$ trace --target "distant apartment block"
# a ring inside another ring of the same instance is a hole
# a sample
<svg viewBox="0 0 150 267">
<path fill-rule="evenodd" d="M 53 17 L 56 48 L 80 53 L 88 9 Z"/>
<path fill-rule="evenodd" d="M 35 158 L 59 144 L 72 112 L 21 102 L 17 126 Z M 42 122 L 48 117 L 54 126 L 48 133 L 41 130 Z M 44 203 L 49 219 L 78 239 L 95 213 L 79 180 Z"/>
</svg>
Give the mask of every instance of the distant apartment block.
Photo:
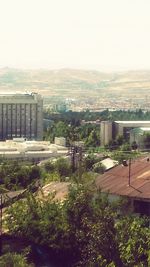
<svg viewBox="0 0 150 267">
<path fill-rule="evenodd" d="M 144 127 L 150 127 L 150 121 L 112 121 L 114 122 L 106 121 L 102 121 L 101 124 L 101 130 L 100 134 L 101 146 L 103 146 L 109 143 L 109 141 L 115 140 L 114 139 L 118 136 L 122 136 L 126 139 L 129 139 L 130 135 L 130 131 L 135 128 Z"/>
<path fill-rule="evenodd" d="M 43 136 L 43 102 L 42 98 L 39 94 L 35 93 L 29 93 L 21 94 L 15 93 L 17 94 L 0 94 L 0 140 L 3 140 L 16 138 L 23 137 L 29 139 L 31 139 L 42 140 Z"/>
</svg>

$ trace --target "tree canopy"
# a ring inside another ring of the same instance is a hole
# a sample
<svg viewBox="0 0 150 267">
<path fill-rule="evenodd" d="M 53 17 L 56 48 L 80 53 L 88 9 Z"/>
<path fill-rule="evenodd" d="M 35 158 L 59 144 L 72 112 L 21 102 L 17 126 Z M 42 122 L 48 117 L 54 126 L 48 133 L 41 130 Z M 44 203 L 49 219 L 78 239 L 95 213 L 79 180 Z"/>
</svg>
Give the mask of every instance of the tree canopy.
<svg viewBox="0 0 150 267">
<path fill-rule="evenodd" d="M 118 208 L 121 212 L 121 204 L 115 205 L 111 204 L 106 196 L 105 196 L 92 185 L 88 188 L 82 185 L 77 185 L 70 188 L 69 194 L 67 198 L 63 203 L 54 200 L 52 195 L 42 201 L 36 198 L 32 195 L 28 196 L 27 200 L 20 200 L 7 210 L 7 216 L 5 217 L 6 225 L 10 233 L 21 237 L 22 236 L 39 244 L 44 244 L 54 251 L 62 261 L 65 260 L 67 266 L 91 266 L 95 267 L 100 266 L 104 267 L 109 266 L 129 267 L 136 266 L 143 267 L 148 266 L 148 261 L 150 246 L 150 232 L 147 219 L 129 215 L 124 215 L 118 216 Z"/>
</svg>

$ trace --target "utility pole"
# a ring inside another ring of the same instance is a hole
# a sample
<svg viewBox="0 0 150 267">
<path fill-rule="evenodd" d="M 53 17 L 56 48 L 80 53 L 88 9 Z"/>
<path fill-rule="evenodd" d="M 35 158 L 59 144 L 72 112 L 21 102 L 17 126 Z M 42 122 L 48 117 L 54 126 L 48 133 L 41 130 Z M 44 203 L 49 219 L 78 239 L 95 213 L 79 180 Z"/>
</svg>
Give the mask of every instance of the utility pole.
<svg viewBox="0 0 150 267">
<path fill-rule="evenodd" d="M 71 146 L 71 152 L 70 150 L 71 154 L 71 161 L 72 173 L 76 172 L 75 171 L 75 166 L 76 168 L 75 164 L 76 166 L 75 162 L 76 164 L 75 160 L 76 161 L 75 157 L 76 151 L 74 146 Z"/>
<path fill-rule="evenodd" d="M 79 179 L 81 179 L 82 173 L 82 147 L 78 147 L 79 153 L 78 163 L 79 173 Z"/>
<path fill-rule="evenodd" d="M 71 162 L 72 172 L 74 173 L 78 167 L 78 172 L 79 178 L 81 178 L 82 172 L 82 147 L 80 146 L 71 146 L 71 152 L 70 150 L 71 158 Z"/>
<path fill-rule="evenodd" d="M 128 184 L 130 187 L 131 182 L 130 184 L 131 180 L 130 182 L 131 178 L 131 158 L 129 158 L 129 167 L 128 180 Z"/>
</svg>

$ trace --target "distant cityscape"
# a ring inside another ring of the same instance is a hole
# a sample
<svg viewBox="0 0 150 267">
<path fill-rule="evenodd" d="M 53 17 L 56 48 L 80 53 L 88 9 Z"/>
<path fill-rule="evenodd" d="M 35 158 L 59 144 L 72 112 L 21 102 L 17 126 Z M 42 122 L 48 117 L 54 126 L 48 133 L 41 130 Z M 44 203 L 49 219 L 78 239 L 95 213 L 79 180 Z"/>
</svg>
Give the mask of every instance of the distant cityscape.
<svg viewBox="0 0 150 267">
<path fill-rule="evenodd" d="M 52 111 L 57 112 L 63 112 L 70 110 L 79 112 L 88 110 L 92 112 L 99 112 L 104 110 L 107 109 L 111 111 L 120 110 L 132 110 L 143 109 L 141 110 L 146 111 L 150 110 L 150 101 L 148 96 L 142 96 L 144 95 L 139 96 L 133 95 L 132 99 L 126 96 L 121 96 L 116 98 L 115 96 L 102 96 L 93 98 L 91 97 L 85 97 L 84 99 L 76 98 L 67 98 L 62 100 L 58 99 L 51 99 L 48 103 L 48 98 L 44 99 L 44 108 L 49 109 Z"/>
<path fill-rule="evenodd" d="M 44 108 L 48 108 L 55 112 L 70 110 L 75 111 L 82 111 L 86 110 L 95 111 L 101 111 L 105 109 L 114 110 L 132 110 L 141 109 L 145 111 L 150 109 L 150 97 L 149 99 L 150 91 L 150 71 L 146 70 L 131 71 L 125 72 L 116 72 L 104 73 L 99 71 L 87 70 L 66 69 L 54 70 L 24 70 L 18 69 L 4 68 L 0 70 L 0 84 L 1 92 L 9 93 L 14 92 L 33 92 L 41 94 L 43 96 Z"/>
</svg>

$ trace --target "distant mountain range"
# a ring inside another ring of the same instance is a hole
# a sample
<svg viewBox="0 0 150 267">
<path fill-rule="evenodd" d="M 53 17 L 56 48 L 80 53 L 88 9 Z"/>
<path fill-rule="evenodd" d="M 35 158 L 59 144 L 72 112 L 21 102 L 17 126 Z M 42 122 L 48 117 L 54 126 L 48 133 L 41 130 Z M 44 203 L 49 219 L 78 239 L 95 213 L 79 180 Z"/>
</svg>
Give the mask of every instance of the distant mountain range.
<svg viewBox="0 0 150 267">
<path fill-rule="evenodd" d="M 97 71 L 68 69 L 52 70 L 45 70 L 41 69 L 37 70 L 26 70 L 6 68 L 2 68 L 0 71 L 0 92 L 13 91 L 35 91 L 40 93 L 44 96 L 58 96 L 71 97 L 75 96 L 80 97 L 87 97 L 94 94 L 96 96 L 103 94 L 138 94 L 142 92 L 144 94 L 149 94 L 150 90 L 150 70 L 119 72 L 106 73 Z"/>
</svg>

